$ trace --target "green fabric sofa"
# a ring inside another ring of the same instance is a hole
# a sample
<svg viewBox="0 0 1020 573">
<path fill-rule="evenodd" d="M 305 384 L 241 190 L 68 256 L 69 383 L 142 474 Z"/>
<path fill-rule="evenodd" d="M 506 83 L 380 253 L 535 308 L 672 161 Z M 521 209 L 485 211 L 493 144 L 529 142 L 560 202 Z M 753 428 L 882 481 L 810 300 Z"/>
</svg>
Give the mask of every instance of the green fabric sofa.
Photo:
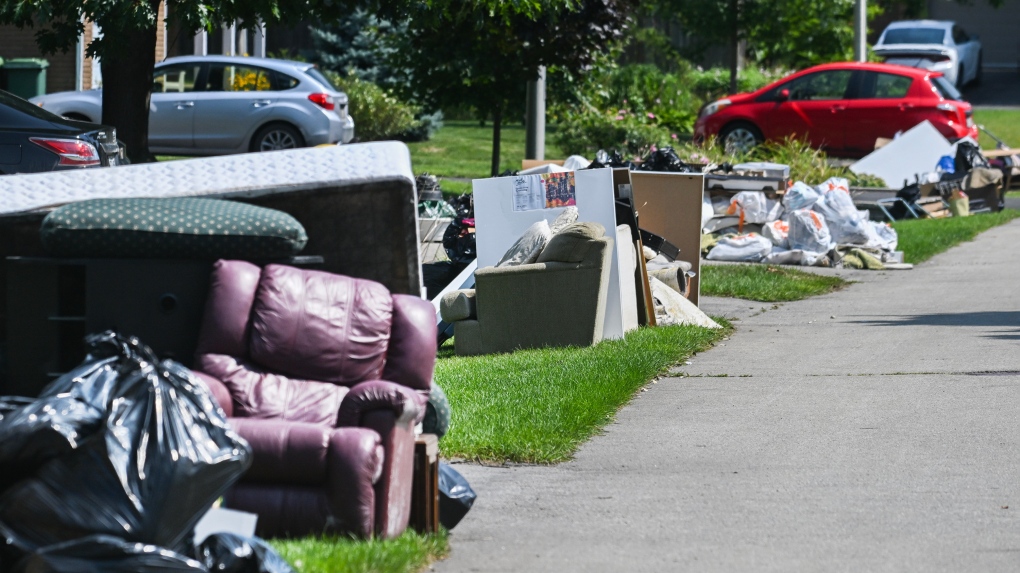
<svg viewBox="0 0 1020 573">
<path fill-rule="evenodd" d="M 513 351 L 525 348 L 592 345 L 602 340 L 613 239 L 605 235 L 601 225 L 588 223 L 572 225 L 551 239 L 536 263 L 505 267 L 487 267 L 475 271 L 476 289 L 448 293 L 441 302 L 441 313 L 444 320 L 455 324 L 455 350 L 458 355 L 473 355 Z M 597 227 L 597 237 L 590 231 Z M 578 231 L 585 224 L 588 229 Z"/>
</svg>

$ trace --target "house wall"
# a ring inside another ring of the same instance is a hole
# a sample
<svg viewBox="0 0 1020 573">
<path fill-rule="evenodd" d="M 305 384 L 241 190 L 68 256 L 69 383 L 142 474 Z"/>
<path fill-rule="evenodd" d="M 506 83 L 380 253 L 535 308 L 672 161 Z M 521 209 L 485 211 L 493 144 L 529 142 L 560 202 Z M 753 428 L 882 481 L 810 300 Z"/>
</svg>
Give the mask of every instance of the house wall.
<svg viewBox="0 0 1020 573">
<path fill-rule="evenodd" d="M 8 59 L 21 58 L 42 58 L 47 60 L 50 64 L 46 71 L 46 93 L 75 89 L 76 67 L 75 51 L 72 49 L 65 53 L 59 53 L 52 55 L 44 55 L 38 47 L 34 36 L 36 29 L 26 29 L 22 30 L 12 26 L 0 26 L 0 58 Z"/>
<path fill-rule="evenodd" d="M 12 26 L 0 26 L 0 58 L 8 59 L 19 58 L 44 58 L 51 64 L 47 67 L 46 93 L 75 90 L 77 85 L 77 53 L 74 47 L 66 52 L 49 55 L 44 55 L 37 45 L 34 35 L 37 30 L 30 28 L 22 30 Z M 169 39 L 166 31 L 165 12 L 165 2 L 159 10 L 158 30 L 156 50 L 156 62 L 165 58 Z M 81 86 L 85 89 L 92 87 L 93 78 L 98 72 L 98 63 L 89 58 L 83 58 L 81 70 Z M 84 50 L 93 37 L 93 26 L 86 24 L 80 49 Z"/>
<path fill-rule="evenodd" d="M 951 20 L 957 22 L 970 34 L 977 34 L 980 38 L 983 50 L 983 60 L 985 69 L 1020 69 L 1020 0 L 1004 0 L 1002 7 L 997 9 L 990 6 L 986 0 L 976 0 L 970 5 L 964 5 L 955 0 L 928 0 L 928 17 L 937 20 Z"/>
</svg>

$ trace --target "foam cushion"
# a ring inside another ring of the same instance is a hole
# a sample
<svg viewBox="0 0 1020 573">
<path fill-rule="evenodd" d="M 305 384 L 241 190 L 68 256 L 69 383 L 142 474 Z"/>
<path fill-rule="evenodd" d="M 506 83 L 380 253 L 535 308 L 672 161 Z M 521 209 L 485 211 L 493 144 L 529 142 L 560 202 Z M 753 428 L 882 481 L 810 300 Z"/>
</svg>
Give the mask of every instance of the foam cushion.
<svg viewBox="0 0 1020 573">
<path fill-rule="evenodd" d="M 534 263 L 548 242 L 552 234 L 548 222 L 544 220 L 540 220 L 529 227 L 515 243 L 503 256 L 496 265 L 498 267 L 513 266 Z"/>
<path fill-rule="evenodd" d="M 550 239 L 547 245 L 538 258 L 536 262 L 555 262 L 578 263 L 585 259 L 590 249 L 592 240 L 601 237 L 605 234 L 605 229 L 601 224 L 593 222 L 581 222 L 569 225 Z"/>
<path fill-rule="evenodd" d="M 65 257 L 85 257 L 214 259 L 225 258 L 268 260 L 293 256 L 303 249 L 308 239 L 303 227 L 296 219 L 284 212 L 231 201 L 203 198 L 124 198 L 120 199 L 94 199 L 67 204 L 50 213 L 41 224 L 40 237 L 44 247 L 51 255 Z"/>
</svg>

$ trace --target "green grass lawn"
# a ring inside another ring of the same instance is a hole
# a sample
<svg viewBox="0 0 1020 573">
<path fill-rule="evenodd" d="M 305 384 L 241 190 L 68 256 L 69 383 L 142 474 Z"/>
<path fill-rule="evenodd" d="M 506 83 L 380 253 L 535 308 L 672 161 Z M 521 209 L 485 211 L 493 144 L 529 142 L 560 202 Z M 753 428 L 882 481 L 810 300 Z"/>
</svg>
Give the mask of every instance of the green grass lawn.
<svg viewBox="0 0 1020 573">
<path fill-rule="evenodd" d="M 702 295 L 729 297 L 766 302 L 794 301 L 839 290 L 850 283 L 837 277 L 824 276 L 783 266 L 751 264 L 747 265 L 702 265 L 701 270 L 701 282 L 700 291 Z"/>
<path fill-rule="evenodd" d="M 1020 110 L 1012 110 L 980 109 L 974 111 L 974 122 L 983 126 L 1013 148 L 1020 148 Z M 981 149 L 992 149 L 996 148 L 996 142 L 985 133 L 981 131 L 979 141 Z"/>
<path fill-rule="evenodd" d="M 1012 220 L 1020 216 L 1020 211 L 1009 209 L 996 213 L 983 213 L 967 217 L 953 217 L 941 219 L 917 219 L 896 221 L 893 225 L 899 235 L 898 248 L 904 252 L 905 263 L 920 263 L 960 243 L 974 239 L 979 233 Z"/>
<path fill-rule="evenodd" d="M 727 323 L 724 328 L 715 330 L 690 326 L 673 326 L 638 329 L 627 334 L 624 339 L 604 341 L 592 347 L 525 350 L 513 353 L 470 357 L 441 357 L 436 366 L 435 379 L 448 395 L 453 413 L 452 427 L 441 443 L 443 457 L 500 462 L 556 463 L 569 459 L 580 445 L 596 434 L 613 419 L 617 410 L 629 401 L 639 389 L 674 365 L 695 353 L 707 349 L 730 331 Z"/>
<path fill-rule="evenodd" d="M 409 531 L 394 540 L 357 540 L 340 537 L 313 537 L 291 540 L 269 540 L 270 545 L 299 573 L 405 573 L 423 570 L 430 563 L 445 556 L 450 549 L 445 531 L 435 535 L 422 535 Z"/>
<path fill-rule="evenodd" d="M 411 151 L 412 165 L 415 173 L 427 172 L 444 177 L 471 178 L 489 178 L 492 149 L 492 124 L 487 122 L 485 127 L 479 127 L 478 121 L 447 121 L 429 141 L 407 144 Z M 519 124 L 502 126 L 500 157 L 500 172 L 509 170 L 520 170 L 525 148 L 525 128 Z M 547 130 L 546 158 L 562 158 L 561 151 L 550 143 Z M 447 182 L 443 182 L 442 187 L 447 192 Z"/>
</svg>

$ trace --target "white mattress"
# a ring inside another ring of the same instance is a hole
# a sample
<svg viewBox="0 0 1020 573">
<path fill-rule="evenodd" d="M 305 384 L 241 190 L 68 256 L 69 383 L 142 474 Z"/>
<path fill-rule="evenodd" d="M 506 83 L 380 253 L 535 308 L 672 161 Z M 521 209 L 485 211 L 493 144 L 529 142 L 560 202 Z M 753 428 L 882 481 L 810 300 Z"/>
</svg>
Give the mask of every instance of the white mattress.
<svg viewBox="0 0 1020 573">
<path fill-rule="evenodd" d="M 0 216 L 28 213 L 86 199 L 141 197 L 147 198 L 207 196 L 220 197 L 250 197 L 319 188 L 403 179 L 414 185 L 409 150 L 402 142 L 374 142 L 369 143 L 170 161 L 156 163 L 33 174 L 0 176 Z"/>
</svg>

